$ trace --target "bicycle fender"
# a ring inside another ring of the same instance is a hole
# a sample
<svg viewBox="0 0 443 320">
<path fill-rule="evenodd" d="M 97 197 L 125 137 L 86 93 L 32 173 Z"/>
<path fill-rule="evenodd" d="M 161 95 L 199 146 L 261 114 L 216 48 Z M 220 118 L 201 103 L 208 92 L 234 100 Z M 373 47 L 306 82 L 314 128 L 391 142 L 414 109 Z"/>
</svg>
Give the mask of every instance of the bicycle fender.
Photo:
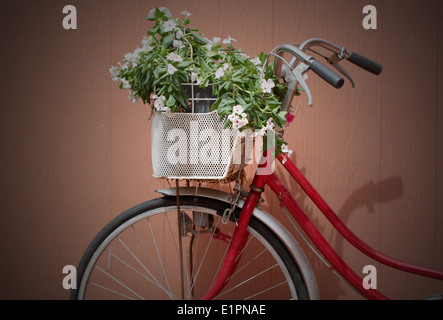
<svg viewBox="0 0 443 320">
<path fill-rule="evenodd" d="M 289 231 L 277 220 L 274 217 L 264 210 L 256 207 L 254 210 L 253 215 L 262 222 L 276 234 L 292 254 L 303 276 L 306 283 L 310 299 L 315 300 L 319 300 L 319 292 L 316 278 L 311 266 L 302 248 Z M 229 203 L 231 203 L 231 194 L 219 190 L 197 187 L 180 187 L 179 194 L 185 196 L 195 196 L 213 199 Z M 168 188 L 164 189 L 156 190 L 156 192 L 161 194 L 166 197 L 176 196 L 176 188 Z M 242 208 L 244 201 L 239 199 L 237 206 Z"/>
</svg>

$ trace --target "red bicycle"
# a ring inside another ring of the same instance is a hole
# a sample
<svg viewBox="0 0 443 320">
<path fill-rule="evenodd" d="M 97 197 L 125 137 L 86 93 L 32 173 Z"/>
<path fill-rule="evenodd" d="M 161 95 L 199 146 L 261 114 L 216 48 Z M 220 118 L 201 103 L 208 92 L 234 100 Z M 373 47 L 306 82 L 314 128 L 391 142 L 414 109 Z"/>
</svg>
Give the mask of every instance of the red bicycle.
<svg viewBox="0 0 443 320">
<path fill-rule="evenodd" d="M 271 168 L 274 160 L 271 152 L 265 152 L 247 193 L 238 182 L 231 193 L 198 186 L 179 186 L 178 180 L 175 188 L 158 190 L 162 197 L 135 206 L 115 218 L 95 237 L 83 256 L 77 270 L 78 287 L 71 291 L 71 299 L 113 299 L 117 298 L 142 299 L 319 299 L 319 294 L 315 275 L 302 248 L 290 232 L 270 214 L 260 208 L 261 196 L 267 186 L 276 195 L 285 214 L 292 219 L 291 224 L 307 241 L 327 267 L 346 281 L 367 299 L 387 299 L 384 295 L 363 281 L 338 255 L 295 200 L 276 174 Z M 353 83 L 352 78 L 338 63 L 342 60 L 347 60 L 377 75 L 383 70 L 380 65 L 360 55 L 322 39 L 309 39 L 300 45 L 284 44 L 274 49 L 270 55 L 275 57 L 276 61 L 274 70 L 277 77 L 288 83 L 288 89 L 281 110 L 288 110 L 297 86 L 301 85 L 312 103 L 312 97 L 302 75 L 311 70 L 336 88 L 343 86 L 343 78 L 305 53 L 315 45 L 331 52 L 328 62 Z M 381 263 L 397 269 L 443 281 L 443 271 L 406 263 L 385 255 L 363 242 L 350 231 L 288 157 L 279 155 L 277 159 L 293 179 L 304 191 L 343 237 L 364 254 Z M 283 59 L 284 53 L 292 56 L 290 61 Z"/>
</svg>

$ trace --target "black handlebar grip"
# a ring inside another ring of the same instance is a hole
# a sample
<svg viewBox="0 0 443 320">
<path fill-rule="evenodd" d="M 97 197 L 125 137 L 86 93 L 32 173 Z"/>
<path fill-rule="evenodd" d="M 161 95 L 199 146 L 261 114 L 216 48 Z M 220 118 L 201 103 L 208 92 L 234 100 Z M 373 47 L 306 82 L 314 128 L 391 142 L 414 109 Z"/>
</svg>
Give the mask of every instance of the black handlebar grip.
<svg viewBox="0 0 443 320">
<path fill-rule="evenodd" d="M 333 86 L 338 89 L 342 87 L 344 83 L 344 79 L 333 71 L 319 62 L 315 60 L 311 62 L 310 67 L 314 72 L 326 81 Z"/>
<path fill-rule="evenodd" d="M 379 75 L 382 71 L 382 66 L 379 64 L 365 57 L 354 52 L 351 52 L 349 58 L 346 59 L 358 66 L 376 75 Z"/>
</svg>

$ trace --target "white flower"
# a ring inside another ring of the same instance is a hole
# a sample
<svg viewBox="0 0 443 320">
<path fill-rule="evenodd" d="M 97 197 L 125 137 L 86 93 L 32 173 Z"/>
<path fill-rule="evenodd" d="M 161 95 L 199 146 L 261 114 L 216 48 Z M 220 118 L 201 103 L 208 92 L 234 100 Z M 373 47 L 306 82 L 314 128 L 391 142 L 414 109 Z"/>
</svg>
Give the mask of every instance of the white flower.
<svg viewBox="0 0 443 320">
<path fill-rule="evenodd" d="M 259 132 L 255 132 L 253 136 L 255 137 L 257 136 L 261 136 L 263 137 L 266 133 L 267 129 L 268 128 L 264 127 L 260 129 Z"/>
<path fill-rule="evenodd" d="M 230 36 L 227 36 L 229 37 L 223 40 L 223 44 L 231 44 L 233 40 L 234 41 L 236 42 L 237 40 L 234 39 Z"/>
<path fill-rule="evenodd" d="M 228 63 L 224 63 L 223 66 L 223 70 L 225 71 L 229 68 L 229 64 Z"/>
<path fill-rule="evenodd" d="M 269 118 L 267 121 L 266 128 L 267 126 L 267 129 L 273 130 L 275 127 L 275 123 L 274 123 L 272 118 Z"/>
<path fill-rule="evenodd" d="M 233 107 L 233 114 L 235 114 L 239 115 L 244 114 L 243 112 L 244 110 L 241 105 L 237 105 Z"/>
<path fill-rule="evenodd" d="M 143 48 L 136 48 L 133 53 L 128 53 L 124 55 L 125 61 L 130 62 L 132 62 L 133 67 L 135 67 L 140 58 L 140 54 L 143 50 Z"/>
<path fill-rule="evenodd" d="M 126 89 L 131 89 L 131 86 L 128 81 L 124 78 L 122 78 L 121 81 L 123 85 L 123 88 Z"/>
<path fill-rule="evenodd" d="M 239 129 L 244 126 L 248 124 L 248 122 L 247 118 L 243 118 L 241 119 L 239 118 L 233 121 L 235 122 L 232 122 L 232 125 L 234 129 Z"/>
<path fill-rule="evenodd" d="M 220 43 L 221 42 L 221 38 L 217 37 L 213 37 L 213 38 L 214 39 L 210 40 L 206 38 L 205 38 L 208 42 L 209 43 L 205 45 L 209 51 L 212 50 L 213 46 Z"/>
<path fill-rule="evenodd" d="M 164 108 L 164 102 L 166 99 L 162 94 L 160 97 L 156 95 L 153 95 L 154 102 L 154 106 L 157 111 L 162 111 Z"/>
<path fill-rule="evenodd" d="M 261 86 L 263 93 L 271 93 L 272 88 L 276 86 L 275 85 L 271 78 L 266 81 L 265 79 L 262 79 Z"/>
<path fill-rule="evenodd" d="M 181 29 L 179 28 L 175 28 L 176 34 L 175 33 L 176 39 L 179 39 L 183 37 L 183 33 Z"/>
<path fill-rule="evenodd" d="M 187 11 L 182 11 L 181 14 L 186 16 L 187 17 L 191 16 L 191 14 Z"/>
<path fill-rule="evenodd" d="M 173 74 L 177 71 L 178 71 L 172 64 L 168 64 L 168 67 L 167 72 L 172 75 Z"/>
<path fill-rule="evenodd" d="M 291 150 L 290 151 L 287 144 L 283 144 L 281 148 L 281 152 L 284 153 L 288 154 L 286 155 L 290 155 L 294 152 Z"/>
<path fill-rule="evenodd" d="M 117 68 L 118 67 L 112 66 L 109 69 L 109 71 L 113 81 L 117 81 L 119 80 Z"/>
<path fill-rule="evenodd" d="M 170 12 L 167 8 L 163 7 L 161 7 L 157 9 L 161 10 L 160 11 L 164 13 L 167 18 L 169 18 L 171 17 L 171 13 Z M 156 8 L 155 8 L 151 10 L 150 11 L 147 18 L 150 19 L 151 19 L 155 18 L 155 14 Z"/>
<path fill-rule="evenodd" d="M 171 109 L 168 107 L 163 107 L 161 111 L 163 111 L 167 113 L 168 115 L 172 115 Z"/>
<path fill-rule="evenodd" d="M 234 121 L 239 119 L 239 116 L 233 113 L 234 114 L 229 115 L 228 118 L 233 124 L 234 122 Z"/>
<path fill-rule="evenodd" d="M 181 40 L 173 40 L 173 47 L 181 49 L 183 46 L 183 44 Z"/>
<path fill-rule="evenodd" d="M 218 69 L 217 70 L 215 74 L 215 79 L 217 79 L 221 78 L 224 74 L 224 69 L 225 68 L 221 67 Z"/>
<path fill-rule="evenodd" d="M 127 53 L 124 55 L 124 59 L 127 61 L 132 61 L 133 55 L 133 53 Z"/>
<path fill-rule="evenodd" d="M 275 127 L 275 125 L 272 118 L 269 118 L 267 121 L 265 126 L 260 129 L 258 133 L 255 133 L 255 136 L 259 136 L 257 135 L 264 136 L 267 132 L 269 130 L 273 130 Z"/>
<path fill-rule="evenodd" d="M 173 61 L 179 62 L 183 61 L 182 57 L 181 56 L 176 54 L 172 52 L 170 52 L 166 57 L 168 60 Z"/>
<path fill-rule="evenodd" d="M 191 82 L 195 82 L 195 81 L 199 82 L 200 79 L 200 81 L 201 82 L 200 78 L 199 80 L 198 78 L 198 74 L 195 72 L 191 72 Z"/>
<path fill-rule="evenodd" d="M 144 51 L 144 49 L 142 48 L 136 48 L 133 53 L 132 57 L 132 61 L 137 63 L 140 58 L 140 53 Z"/>
<path fill-rule="evenodd" d="M 166 21 L 163 24 L 164 31 L 167 32 L 174 30 L 177 24 L 176 23 L 174 19 L 170 19 Z"/>
<path fill-rule="evenodd" d="M 129 96 L 128 97 L 133 103 L 137 103 L 139 101 L 139 97 L 135 95 L 136 91 L 134 90 L 130 90 Z"/>
<path fill-rule="evenodd" d="M 243 112 L 243 109 L 241 105 L 237 105 L 233 107 L 233 112 L 232 114 L 228 116 L 228 118 L 231 122 L 234 129 L 238 129 L 248 124 L 247 114 Z"/>
<path fill-rule="evenodd" d="M 206 40 L 209 42 L 204 46 L 209 50 L 207 51 L 211 51 L 213 46 L 212 42 L 206 38 Z"/>
<path fill-rule="evenodd" d="M 260 59 L 259 57 L 255 57 L 257 58 L 251 59 L 251 62 L 255 65 L 260 65 L 261 63 Z"/>
</svg>

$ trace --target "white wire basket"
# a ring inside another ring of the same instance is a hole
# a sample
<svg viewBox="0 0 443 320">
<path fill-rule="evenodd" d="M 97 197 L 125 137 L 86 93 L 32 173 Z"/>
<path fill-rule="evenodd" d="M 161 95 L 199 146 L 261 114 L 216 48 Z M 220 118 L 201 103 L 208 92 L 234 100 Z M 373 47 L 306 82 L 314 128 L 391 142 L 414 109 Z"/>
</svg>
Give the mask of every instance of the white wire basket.
<svg viewBox="0 0 443 320">
<path fill-rule="evenodd" d="M 237 131 L 230 126 L 224 129 L 225 121 L 221 121 L 216 111 L 208 112 L 216 99 L 209 94 L 210 88 L 205 91 L 195 85 L 186 84 L 190 98 L 186 113 L 175 113 L 155 112 L 152 123 L 151 148 L 153 174 L 156 178 L 202 180 L 224 180 L 232 176 L 241 169 L 241 139 Z"/>
</svg>

